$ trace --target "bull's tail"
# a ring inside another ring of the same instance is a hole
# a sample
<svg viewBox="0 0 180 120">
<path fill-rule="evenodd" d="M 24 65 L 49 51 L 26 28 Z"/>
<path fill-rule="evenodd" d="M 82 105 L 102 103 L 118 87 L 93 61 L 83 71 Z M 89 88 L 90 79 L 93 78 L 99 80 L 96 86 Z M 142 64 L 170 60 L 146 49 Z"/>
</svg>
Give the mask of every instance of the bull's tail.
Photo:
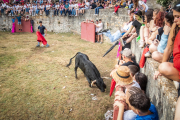
<svg viewBox="0 0 180 120">
<path fill-rule="evenodd" d="M 76 52 L 76 55 L 70 59 L 69 65 L 68 63 L 66 66 L 67 67 L 69 67 L 71 64 L 72 60 L 75 56 L 80 53 L 79 51 L 77 54 Z"/>
</svg>

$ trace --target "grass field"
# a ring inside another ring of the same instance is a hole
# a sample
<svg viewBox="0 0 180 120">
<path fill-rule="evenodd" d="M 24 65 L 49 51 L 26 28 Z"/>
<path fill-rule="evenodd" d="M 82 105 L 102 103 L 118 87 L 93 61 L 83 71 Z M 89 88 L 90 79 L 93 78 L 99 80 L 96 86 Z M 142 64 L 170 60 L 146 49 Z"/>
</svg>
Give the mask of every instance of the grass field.
<svg viewBox="0 0 180 120">
<path fill-rule="evenodd" d="M 113 97 L 109 98 L 109 92 L 111 81 L 110 79 L 104 79 L 104 81 L 107 86 L 106 92 L 102 93 L 97 87 L 90 88 L 86 79 L 79 68 L 77 73 L 79 79 L 75 80 L 74 67 L 75 58 L 69 68 L 65 67 L 69 62 L 69 59 L 74 56 L 77 52 L 81 52 L 87 54 L 92 62 L 94 63 L 100 72 L 102 77 L 108 77 L 113 67 L 117 49 L 114 50 L 104 58 L 102 56 L 111 45 L 107 43 L 97 44 L 81 40 L 79 35 L 71 33 L 58 34 L 50 33 L 45 37 L 50 46 L 49 48 L 41 47 L 36 49 L 37 42 L 36 33 L 20 33 L 12 34 L 8 32 L 0 32 L 0 119 L 24 120 L 28 119 L 33 120 L 41 119 L 54 120 L 54 119 L 61 120 L 100 120 L 104 119 L 104 114 L 108 109 L 112 109 L 113 105 Z M 91 100 L 95 95 L 98 100 Z"/>
</svg>

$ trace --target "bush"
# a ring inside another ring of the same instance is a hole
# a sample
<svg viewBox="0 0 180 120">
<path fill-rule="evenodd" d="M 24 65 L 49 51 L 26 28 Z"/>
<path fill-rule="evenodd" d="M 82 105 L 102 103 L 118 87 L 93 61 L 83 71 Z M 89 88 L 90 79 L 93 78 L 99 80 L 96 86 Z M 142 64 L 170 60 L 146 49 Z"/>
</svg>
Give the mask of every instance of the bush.
<svg viewBox="0 0 180 120">
<path fill-rule="evenodd" d="M 173 1 L 171 0 L 157 0 L 157 4 L 158 3 L 164 7 L 168 7 L 168 5 Z"/>
</svg>

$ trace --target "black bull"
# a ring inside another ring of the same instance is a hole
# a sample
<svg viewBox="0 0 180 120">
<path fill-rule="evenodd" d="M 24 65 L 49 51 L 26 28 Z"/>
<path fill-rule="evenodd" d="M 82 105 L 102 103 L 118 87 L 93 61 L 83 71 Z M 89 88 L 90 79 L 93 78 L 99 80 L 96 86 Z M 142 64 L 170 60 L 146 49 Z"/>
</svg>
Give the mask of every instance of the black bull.
<svg viewBox="0 0 180 120">
<path fill-rule="evenodd" d="M 98 70 L 94 64 L 90 61 L 87 55 L 79 52 L 72 58 L 71 57 L 69 64 L 65 67 L 69 67 L 71 64 L 73 58 L 76 57 L 75 62 L 75 76 L 77 80 L 77 71 L 78 67 L 82 70 L 88 82 L 90 87 L 92 87 L 93 84 L 97 84 L 95 85 L 102 91 L 100 92 L 104 92 L 106 88 L 106 85 L 104 83 L 103 79 L 102 79 Z"/>
</svg>

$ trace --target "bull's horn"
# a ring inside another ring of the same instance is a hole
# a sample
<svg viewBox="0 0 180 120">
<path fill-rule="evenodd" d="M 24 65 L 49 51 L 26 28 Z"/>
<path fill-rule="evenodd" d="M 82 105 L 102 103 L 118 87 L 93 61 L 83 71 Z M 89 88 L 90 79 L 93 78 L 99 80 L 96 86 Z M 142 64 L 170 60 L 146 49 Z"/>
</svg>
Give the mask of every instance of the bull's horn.
<svg viewBox="0 0 180 120">
<path fill-rule="evenodd" d="M 95 80 L 91 82 L 91 88 L 92 86 L 96 81 L 97 80 Z"/>
</svg>

